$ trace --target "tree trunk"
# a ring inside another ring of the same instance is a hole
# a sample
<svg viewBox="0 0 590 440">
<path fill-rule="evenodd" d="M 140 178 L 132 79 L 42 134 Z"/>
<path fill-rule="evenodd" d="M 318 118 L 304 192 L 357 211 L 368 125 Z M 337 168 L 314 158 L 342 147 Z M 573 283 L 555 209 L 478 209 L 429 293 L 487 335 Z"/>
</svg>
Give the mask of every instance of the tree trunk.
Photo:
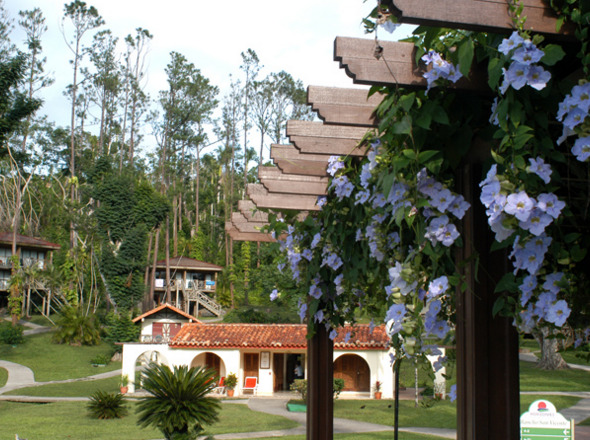
<svg viewBox="0 0 590 440">
<path fill-rule="evenodd" d="M 169 217 L 167 217 L 166 220 L 165 246 L 166 281 L 166 303 L 170 304 L 171 298 L 171 293 L 170 288 L 171 290 L 170 265 L 170 242 L 169 237 L 170 233 L 169 228 Z"/>
<path fill-rule="evenodd" d="M 157 260 L 158 254 L 159 242 L 160 228 L 157 228 L 155 232 L 155 240 L 153 258 L 152 268 L 152 272 L 150 280 L 150 302 L 154 301 L 155 286 L 156 272 Z M 152 306 L 150 303 L 150 308 Z M 159 303 L 159 301 L 156 302 Z"/>
<path fill-rule="evenodd" d="M 539 344 L 541 351 L 541 357 L 537 365 L 540 369 L 549 370 L 555 370 L 568 368 L 567 364 L 558 351 L 558 340 L 554 337 L 557 333 L 547 328 L 543 327 L 534 331 L 533 335 Z"/>
</svg>

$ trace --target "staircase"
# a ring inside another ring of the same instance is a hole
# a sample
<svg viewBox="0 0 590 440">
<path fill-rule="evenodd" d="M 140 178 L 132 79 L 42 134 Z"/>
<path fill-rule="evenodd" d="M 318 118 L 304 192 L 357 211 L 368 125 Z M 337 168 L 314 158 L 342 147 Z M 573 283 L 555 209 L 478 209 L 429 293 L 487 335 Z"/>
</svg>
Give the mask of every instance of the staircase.
<svg viewBox="0 0 590 440">
<path fill-rule="evenodd" d="M 187 289 L 184 291 L 185 297 L 189 304 L 189 310 L 190 308 L 190 302 L 194 301 L 197 305 L 197 310 L 202 307 L 206 309 L 213 314 L 218 317 L 219 317 L 226 313 L 222 306 L 214 300 L 200 290 L 196 289 Z"/>
</svg>

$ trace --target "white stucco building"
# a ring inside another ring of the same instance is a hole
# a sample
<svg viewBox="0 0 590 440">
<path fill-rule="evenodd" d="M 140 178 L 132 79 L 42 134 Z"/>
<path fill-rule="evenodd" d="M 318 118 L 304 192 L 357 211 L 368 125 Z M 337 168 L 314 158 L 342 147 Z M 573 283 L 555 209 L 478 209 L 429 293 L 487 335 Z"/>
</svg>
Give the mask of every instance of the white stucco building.
<svg viewBox="0 0 590 440">
<path fill-rule="evenodd" d="M 141 322 L 142 328 L 140 343 L 124 343 L 122 373 L 130 378 L 129 392 L 134 392 L 136 375 L 138 367 L 150 361 L 171 365 L 204 366 L 216 370 L 221 378 L 233 372 L 238 378 L 237 393 L 242 395 L 245 377 L 256 377 L 258 381 L 257 395 L 271 395 L 275 392 L 289 390 L 301 365 L 303 376 L 307 378 L 306 363 L 307 339 L 306 325 L 296 324 L 206 324 L 180 310 L 168 305 L 163 305 L 137 318 L 135 322 Z M 389 339 L 383 326 L 372 328 L 368 325 L 357 325 L 353 327 L 341 329 L 334 341 L 334 377 L 344 379 L 345 383 L 343 394 L 352 393 L 368 397 L 373 395 L 375 383 L 379 380 L 384 398 L 393 398 L 393 375 L 390 364 Z M 350 332 L 350 339 L 345 337 Z"/>
</svg>

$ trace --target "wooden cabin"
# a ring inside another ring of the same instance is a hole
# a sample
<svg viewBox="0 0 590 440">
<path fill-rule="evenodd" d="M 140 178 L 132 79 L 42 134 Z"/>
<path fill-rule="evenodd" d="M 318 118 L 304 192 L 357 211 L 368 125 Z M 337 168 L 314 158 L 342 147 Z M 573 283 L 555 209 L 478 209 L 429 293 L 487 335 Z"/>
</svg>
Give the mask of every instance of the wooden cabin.
<svg viewBox="0 0 590 440">
<path fill-rule="evenodd" d="M 161 260 L 156 263 L 156 269 L 154 279 L 154 295 L 153 302 L 157 304 L 168 303 L 185 312 L 197 317 L 201 313 L 219 316 L 223 313 L 223 308 L 216 302 L 217 274 L 223 270 L 221 266 L 182 256 L 169 258 L 170 275 L 169 292 L 168 296 L 166 282 L 166 260 Z"/>
</svg>

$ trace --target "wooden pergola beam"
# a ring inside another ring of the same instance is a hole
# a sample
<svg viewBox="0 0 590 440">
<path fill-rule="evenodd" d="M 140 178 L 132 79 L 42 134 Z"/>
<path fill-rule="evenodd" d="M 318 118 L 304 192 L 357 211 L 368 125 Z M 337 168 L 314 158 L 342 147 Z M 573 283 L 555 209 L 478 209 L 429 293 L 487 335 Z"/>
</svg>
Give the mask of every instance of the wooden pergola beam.
<svg viewBox="0 0 590 440">
<path fill-rule="evenodd" d="M 318 195 L 326 195 L 327 191 L 328 177 L 322 177 L 283 173 L 279 168 L 273 167 L 260 167 L 258 172 L 260 181 L 267 190 L 272 193 L 299 194 L 320 196 Z"/>
<path fill-rule="evenodd" d="M 316 196 L 296 194 L 287 195 L 279 193 L 271 193 L 262 184 L 247 184 L 247 194 L 257 207 L 262 208 L 285 210 L 316 211 L 320 209 L 316 204 L 317 200 Z"/>
<path fill-rule="evenodd" d="M 238 210 L 244 217 L 247 221 L 256 222 L 268 222 L 268 213 L 258 210 L 257 206 L 250 200 L 238 200 Z"/>
<path fill-rule="evenodd" d="M 400 22 L 428 26 L 457 28 L 484 32 L 507 33 L 514 31 L 514 25 L 509 13 L 508 2 L 504 0 L 387 0 L 390 9 Z M 557 16 L 545 0 L 524 0 L 522 15 L 527 17 L 523 28 L 537 33 L 558 34 L 556 30 Z M 564 26 L 559 35 L 563 37 L 573 37 L 574 30 L 572 26 Z"/>
<path fill-rule="evenodd" d="M 334 125 L 342 125 L 368 127 L 375 127 L 377 124 L 375 116 L 375 109 L 382 101 L 383 97 L 379 94 L 368 96 L 369 89 L 355 89 L 312 86 L 308 86 L 307 97 L 308 103 L 324 123 Z"/>
<path fill-rule="evenodd" d="M 287 122 L 287 128 L 286 133 L 292 143 L 303 153 L 334 155 L 343 155 L 364 156 L 366 152 L 366 146 L 360 146 L 359 143 L 369 130 L 363 127 L 340 126 L 326 125 L 320 122 L 300 121 L 291 120 Z"/>
<path fill-rule="evenodd" d="M 276 165 L 286 174 L 294 174 L 323 177 L 328 175 L 326 171 L 328 163 L 329 155 L 305 154 L 295 147 L 291 145 L 284 145 L 272 144 L 270 155 Z"/>
<path fill-rule="evenodd" d="M 230 222 L 226 222 L 225 229 L 229 236 L 235 241 L 242 241 L 265 242 L 272 242 L 277 241 L 268 234 L 257 232 L 241 232 Z"/>
<path fill-rule="evenodd" d="M 257 233 L 261 231 L 262 228 L 270 224 L 266 222 L 249 221 L 241 212 L 231 212 L 231 223 L 241 232 L 253 232 Z"/>
<path fill-rule="evenodd" d="M 389 86 L 398 84 L 407 87 L 420 87 L 425 89 L 427 82 L 423 76 L 425 69 L 415 64 L 415 47 L 413 43 L 399 42 L 379 42 L 382 52 L 379 58 L 375 57 L 376 40 L 372 39 L 365 39 L 342 37 L 336 37 L 334 45 L 334 60 L 338 62 L 355 84 L 372 85 L 382 85 Z M 463 77 L 456 83 L 449 86 L 453 88 L 462 89 L 484 93 L 487 89 L 486 78 L 482 73 L 475 71 L 467 78 Z"/>
</svg>

